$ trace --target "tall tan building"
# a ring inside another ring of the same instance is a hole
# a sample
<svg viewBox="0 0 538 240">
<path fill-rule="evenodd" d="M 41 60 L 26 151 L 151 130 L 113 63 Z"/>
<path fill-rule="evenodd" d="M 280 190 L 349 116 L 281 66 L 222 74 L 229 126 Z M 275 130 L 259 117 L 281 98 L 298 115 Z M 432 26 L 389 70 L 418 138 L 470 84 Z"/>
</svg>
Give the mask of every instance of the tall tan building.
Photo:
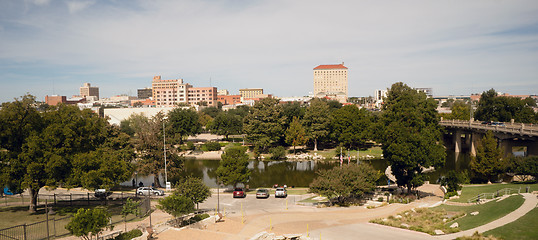
<svg viewBox="0 0 538 240">
<path fill-rule="evenodd" d="M 89 99 L 87 98 L 92 97 L 96 98 L 93 100 L 98 100 L 99 98 L 99 88 L 97 87 L 91 87 L 91 84 L 89 83 L 84 83 L 82 87 L 80 87 L 80 96 Z"/>
<path fill-rule="evenodd" d="M 217 106 L 217 89 L 214 87 L 200 87 L 196 88 L 189 84 L 183 82 L 183 79 L 162 80 L 160 76 L 154 76 L 152 83 L 152 94 L 156 107 L 166 107 L 173 106 L 179 103 L 184 103 L 192 105 L 200 104 L 202 102 L 206 102 L 208 106 Z"/>
<path fill-rule="evenodd" d="M 176 104 L 181 102 L 186 103 L 188 100 L 188 88 L 191 87 L 189 84 L 183 83 L 183 79 L 162 80 L 160 76 L 154 76 L 152 83 L 152 95 L 157 107 L 164 107 L 173 106 Z"/>
<path fill-rule="evenodd" d="M 314 73 L 313 84 L 314 82 L 314 97 L 328 97 L 337 100 L 342 103 L 347 102 L 348 92 L 348 68 L 343 65 L 344 64 L 326 65 L 319 65 L 313 69 Z"/>
<path fill-rule="evenodd" d="M 263 89 L 259 88 L 251 88 L 247 89 L 241 89 L 239 90 L 240 96 L 244 99 L 252 98 L 256 98 L 258 95 L 262 95 L 263 93 Z"/>
<path fill-rule="evenodd" d="M 217 94 L 217 88 L 215 87 L 192 87 L 188 89 L 188 103 L 192 105 L 199 105 L 203 102 L 207 103 L 207 106 L 216 106 L 218 105 Z"/>
</svg>

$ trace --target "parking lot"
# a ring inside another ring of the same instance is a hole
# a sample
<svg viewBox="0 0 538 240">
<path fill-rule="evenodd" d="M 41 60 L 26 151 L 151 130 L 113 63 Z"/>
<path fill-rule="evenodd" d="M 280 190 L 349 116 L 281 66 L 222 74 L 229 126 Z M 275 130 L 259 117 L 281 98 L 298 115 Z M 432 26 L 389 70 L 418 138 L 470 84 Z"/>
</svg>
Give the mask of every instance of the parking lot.
<svg viewBox="0 0 538 240">
<path fill-rule="evenodd" d="M 256 191 L 252 191 L 248 192 L 245 198 L 233 198 L 232 193 L 228 192 L 224 193 L 221 188 L 221 191 L 218 195 L 216 191 L 212 192 L 212 196 L 203 203 L 200 204 L 200 209 L 207 209 L 214 212 L 217 207 L 217 202 L 220 202 L 220 212 L 224 212 L 228 215 L 241 215 L 241 206 L 243 209 L 243 213 L 246 215 L 257 214 L 265 212 L 280 212 L 286 209 L 286 204 L 289 211 L 292 209 L 297 210 L 305 207 L 297 205 L 295 203 L 310 196 L 310 194 L 302 195 L 289 195 L 285 198 L 275 198 L 274 194 L 271 194 L 269 198 L 265 199 L 256 199 Z"/>
</svg>

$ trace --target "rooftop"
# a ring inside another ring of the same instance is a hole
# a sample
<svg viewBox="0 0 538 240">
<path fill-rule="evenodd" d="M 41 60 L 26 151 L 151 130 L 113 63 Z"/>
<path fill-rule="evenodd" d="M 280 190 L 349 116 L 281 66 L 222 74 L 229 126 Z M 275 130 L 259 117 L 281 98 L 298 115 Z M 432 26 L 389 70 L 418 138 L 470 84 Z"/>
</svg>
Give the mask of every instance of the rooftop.
<svg viewBox="0 0 538 240">
<path fill-rule="evenodd" d="M 314 70 L 329 69 L 349 69 L 342 64 L 334 64 L 332 65 L 320 65 L 314 68 Z"/>
</svg>

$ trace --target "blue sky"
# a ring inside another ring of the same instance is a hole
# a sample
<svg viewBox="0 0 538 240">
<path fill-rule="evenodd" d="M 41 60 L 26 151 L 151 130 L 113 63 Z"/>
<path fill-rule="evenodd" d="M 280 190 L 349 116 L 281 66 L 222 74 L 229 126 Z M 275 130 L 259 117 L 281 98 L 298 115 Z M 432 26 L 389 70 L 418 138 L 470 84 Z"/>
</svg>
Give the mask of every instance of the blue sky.
<svg viewBox="0 0 538 240">
<path fill-rule="evenodd" d="M 499 0 L 453 1 L 322 1 L 236 0 L 206 1 L 174 0 L 167 1 L 107 0 L 0 0 L 0 102 L 9 101 L 28 92 L 43 101 L 45 95 L 75 95 L 85 81 L 98 86 L 102 97 L 124 94 L 136 95 L 136 89 L 150 87 L 153 75 L 160 75 L 165 79 L 181 78 L 195 86 L 215 86 L 238 94 L 238 88 L 264 88 L 265 92 L 280 96 L 303 96 L 312 91 L 312 69 L 321 64 L 334 64 L 344 62 L 349 69 L 349 96 L 370 96 L 377 89 L 385 89 L 395 82 L 402 81 L 413 87 L 432 87 L 435 95 L 466 95 L 491 89 L 512 94 L 538 94 L 538 1 Z"/>
</svg>

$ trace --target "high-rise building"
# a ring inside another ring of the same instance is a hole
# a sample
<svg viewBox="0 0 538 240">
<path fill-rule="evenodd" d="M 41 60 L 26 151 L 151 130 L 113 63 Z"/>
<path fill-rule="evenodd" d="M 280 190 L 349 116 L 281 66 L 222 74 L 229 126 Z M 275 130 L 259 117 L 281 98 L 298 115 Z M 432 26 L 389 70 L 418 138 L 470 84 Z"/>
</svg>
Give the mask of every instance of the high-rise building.
<svg viewBox="0 0 538 240">
<path fill-rule="evenodd" d="M 160 76 L 154 76 L 152 83 L 152 95 L 157 107 L 164 107 L 173 106 L 178 103 L 187 103 L 188 101 L 187 95 L 189 87 L 193 87 L 188 84 L 183 83 L 183 79 L 162 80 Z"/>
<path fill-rule="evenodd" d="M 184 103 L 192 105 L 202 104 L 202 102 L 206 102 L 208 106 L 217 106 L 217 91 L 216 87 L 198 87 L 196 88 L 189 84 L 183 82 L 183 79 L 162 80 L 160 76 L 154 76 L 152 83 L 152 95 L 157 107 L 162 107 L 173 106 L 180 103 Z"/>
<path fill-rule="evenodd" d="M 188 88 L 188 103 L 192 105 L 200 105 L 204 102 L 209 106 L 217 106 L 217 88 L 215 87 L 192 87 Z"/>
<path fill-rule="evenodd" d="M 314 97 L 328 97 L 339 101 L 343 103 L 347 102 L 348 92 L 348 68 L 343 65 L 343 64 L 325 65 L 319 65 L 313 69 L 314 73 Z"/>
<path fill-rule="evenodd" d="M 217 93 L 218 97 L 219 96 L 229 95 L 229 91 L 226 89 L 219 89 Z"/>
<path fill-rule="evenodd" d="M 384 99 L 387 95 L 387 90 L 378 90 L 380 89 L 376 90 L 375 89 L 374 98 L 375 107 L 380 108 L 382 106 Z"/>
<path fill-rule="evenodd" d="M 97 100 L 99 99 L 99 88 L 97 87 L 91 87 L 91 84 L 89 83 L 84 83 L 82 87 L 80 87 L 80 96 L 82 97 L 86 97 L 84 98 L 89 99 L 89 97 L 94 97 L 96 101 Z"/>
<path fill-rule="evenodd" d="M 246 89 L 240 89 L 239 92 L 242 98 L 244 99 L 255 98 L 259 95 L 262 95 L 263 93 L 263 89 L 259 88 L 248 88 Z"/>
<path fill-rule="evenodd" d="M 147 99 L 152 98 L 152 89 L 150 88 L 146 88 L 142 89 L 137 89 L 137 98 L 140 99 Z"/>
<path fill-rule="evenodd" d="M 415 90 L 417 90 L 419 92 L 423 92 L 425 93 L 427 97 L 432 98 L 433 96 L 433 89 L 431 88 L 415 88 Z"/>
</svg>

